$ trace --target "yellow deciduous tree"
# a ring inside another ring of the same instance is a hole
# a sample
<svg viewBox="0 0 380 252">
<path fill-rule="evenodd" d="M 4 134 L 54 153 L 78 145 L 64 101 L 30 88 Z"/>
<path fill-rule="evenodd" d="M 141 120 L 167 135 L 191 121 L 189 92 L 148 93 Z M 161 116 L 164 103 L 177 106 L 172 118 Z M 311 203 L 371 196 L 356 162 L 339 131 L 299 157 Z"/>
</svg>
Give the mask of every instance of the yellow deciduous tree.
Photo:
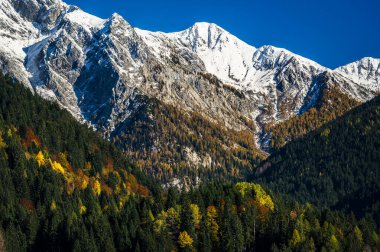
<svg viewBox="0 0 380 252">
<path fill-rule="evenodd" d="M 86 206 L 85 206 L 82 204 L 80 204 L 80 206 L 79 210 L 81 215 L 85 213 L 86 213 L 87 209 Z"/>
<path fill-rule="evenodd" d="M 41 151 L 39 151 L 35 158 L 35 160 L 38 164 L 40 168 L 42 166 L 45 165 L 46 162 L 43 154 Z"/>
<path fill-rule="evenodd" d="M 99 196 L 101 192 L 101 185 L 100 183 L 97 179 L 93 182 L 92 189 L 95 194 L 95 195 Z"/>
<path fill-rule="evenodd" d="M 292 247 L 296 247 L 301 241 L 301 237 L 299 231 L 296 229 L 294 229 L 292 239 L 290 240 L 290 244 Z"/>
<path fill-rule="evenodd" d="M 199 207 L 197 206 L 199 205 L 194 204 L 190 204 L 190 208 L 192 213 L 193 221 L 194 219 L 194 225 L 196 229 L 199 229 L 200 228 L 201 218 L 202 218 Z"/>
<path fill-rule="evenodd" d="M 216 207 L 214 206 L 209 206 L 207 209 L 207 224 L 210 229 L 212 237 L 212 238 L 214 241 L 218 241 L 219 237 L 218 239 L 219 226 L 217 222 L 218 213 Z"/>
<path fill-rule="evenodd" d="M 356 241 L 362 242 L 363 240 L 363 236 L 361 231 L 358 226 L 355 226 L 354 230 L 355 238 L 358 240 Z"/>
<path fill-rule="evenodd" d="M 179 234 L 178 242 L 181 248 L 191 248 L 193 243 L 193 240 L 191 236 L 185 231 L 184 231 Z"/>
<path fill-rule="evenodd" d="M 255 198 L 260 206 L 265 206 L 272 211 L 274 210 L 274 204 L 270 196 L 264 191 L 260 185 L 256 184 L 253 185 L 253 186 L 255 194 Z"/>
<path fill-rule="evenodd" d="M 259 184 L 250 183 L 246 182 L 240 182 L 236 184 L 236 187 L 243 197 L 244 197 L 253 191 L 255 195 L 254 194 L 254 198 L 257 202 L 259 206 L 264 206 L 273 212 L 274 208 L 274 204 L 271 198 L 264 190 Z"/>
<path fill-rule="evenodd" d="M 165 227 L 165 220 L 160 218 L 161 219 L 157 218 L 154 222 L 153 228 L 156 233 L 160 233 Z"/>
<path fill-rule="evenodd" d="M 81 184 L 80 188 L 83 190 L 85 190 L 87 188 L 89 181 L 89 180 L 88 176 L 84 175 L 81 180 Z"/>
<path fill-rule="evenodd" d="M 53 170 L 57 172 L 62 174 L 63 176 L 65 173 L 65 171 L 61 164 L 55 161 L 51 162 L 50 160 L 51 167 Z"/>
<path fill-rule="evenodd" d="M 168 226 L 171 230 L 178 230 L 180 226 L 180 210 L 178 206 L 170 208 L 169 208 L 166 213 L 167 213 L 166 219 Z"/>
</svg>

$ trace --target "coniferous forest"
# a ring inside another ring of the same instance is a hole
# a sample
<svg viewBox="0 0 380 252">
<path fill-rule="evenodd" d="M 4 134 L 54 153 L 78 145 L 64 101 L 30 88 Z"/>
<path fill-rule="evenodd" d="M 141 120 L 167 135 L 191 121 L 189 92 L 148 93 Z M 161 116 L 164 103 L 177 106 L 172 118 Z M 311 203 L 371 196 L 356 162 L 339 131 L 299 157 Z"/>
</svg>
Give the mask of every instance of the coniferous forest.
<svg viewBox="0 0 380 252">
<path fill-rule="evenodd" d="M 0 250 L 13 251 L 347 251 L 377 251 L 380 247 L 378 206 L 379 160 L 379 97 L 298 140 L 289 143 L 261 164 L 250 179 L 242 178 L 240 182 L 214 181 L 186 191 L 162 188 L 160 183 L 131 164 L 119 150 L 87 126 L 79 124 L 71 115 L 54 104 L 34 95 L 21 85 L 1 75 L 0 85 Z"/>
<path fill-rule="evenodd" d="M 380 225 L 380 146 L 380 95 L 365 104 L 354 109 L 336 120 L 329 123 L 302 138 L 289 142 L 285 147 L 274 153 L 265 161 L 257 171 L 260 180 L 276 192 L 280 193 L 289 194 L 301 202 L 310 202 L 322 207 L 328 207 L 355 213 L 360 216 L 370 215 Z"/>
</svg>

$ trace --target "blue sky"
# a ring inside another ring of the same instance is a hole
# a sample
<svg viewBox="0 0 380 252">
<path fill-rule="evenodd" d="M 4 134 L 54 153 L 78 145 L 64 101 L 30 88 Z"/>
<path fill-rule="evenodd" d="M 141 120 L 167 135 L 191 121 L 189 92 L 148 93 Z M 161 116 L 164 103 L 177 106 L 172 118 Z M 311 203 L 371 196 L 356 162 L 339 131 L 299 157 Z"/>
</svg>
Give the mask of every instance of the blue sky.
<svg viewBox="0 0 380 252">
<path fill-rule="evenodd" d="M 166 0 L 63 0 L 68 3 L 75 5 L 92 14 L 105 18 L 116 12 L 120 14 L 135 27 L 154 31 L 158 30 L 166 32 L 179 31 L 187 28 L 197 21 L 213 22 L 217 24 L 246 42 L 256 47 L 264 45 L 271 45 L 284 48 L 316 61 L 325 66 L 332 68 L 352 62 L 366 56 L 380 58 L 380 0 L 374 0 L 238 0 L 194 0 L 188 1 Z"/>
</svg>

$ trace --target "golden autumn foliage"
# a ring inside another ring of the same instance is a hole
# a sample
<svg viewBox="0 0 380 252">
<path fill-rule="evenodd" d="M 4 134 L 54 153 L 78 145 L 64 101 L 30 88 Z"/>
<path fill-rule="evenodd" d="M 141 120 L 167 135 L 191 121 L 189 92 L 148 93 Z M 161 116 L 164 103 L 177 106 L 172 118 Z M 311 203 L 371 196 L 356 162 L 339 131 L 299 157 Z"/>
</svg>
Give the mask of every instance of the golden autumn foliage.
<svg viewBox="0 0 380 252">
<path fill-rule="evenodd" d="M 212 237 L 212 238 L 214 241 L 218 241 L 219 240 L 218 235 L 219 230 L 219 226 L 217 222 L 218 214 L 217 209 L 216 207 L 211 205 L 212 206 L 207 207 L 207 221 L 207 225 L 210 229 Z"/>
<path fill-rule="evenodd" d="M 253 189 L 253 187 L 252 183 L 244 182 L 240 182 L 236 184 L 236 187 L 239 192 L 242 196 L 243 198 L 245 197 L 247 193 L 251 192 Z"/>
<path fill-rule="evenodd" d="M 61 164 L 55 161 L 51 162 L 53 161 L 50 161 L 51 167 L 53 170 L 63 175 L 65 174 L 65 171 Z"/>
<path fill-rule="evenodd" d="M 255 198 L 260 206 L 264 206 L 268 208 L 269 210 L 273 211 L 274 209 L 274 204 L 270 196 L 264 191 L 260 185 L 256 184 L 254 185 L 255 197 Z"/>
<path fill-rule="evenodd" d="M 89 180 L 88 176 L 84 175 L 83 176 L 81 180 L 80 188 L 81 190 L 85 190 L 88 186 L 89 182 Z"/>
<path fill-rule="evenodd" d="M 145 197 L 149 196 L 149 190 L 145 186 L 141 185 L 133 175 L 123 171 L 123 178 L 113 167 L 113 161 L 109 158 L 104 168 L 100 178 L 91 177 L 87 174 L 91 166 L 89 162 L 86 163 L 87 169 L 80 170 L 74 171 L 74 170 L 69 162 L 65 153 L 59 153 L 58 158 L 60 162 L 55 161 L 53 162 L 49 159 L 49 161 L 53 170 L 63 175 L 67 183 L 67 191 L 70 195 L 75 189 L 84 190 L 90 185 L 95 195 L 100 195 L 101 191 L 104 191 L 107 195 L 124 193 L 120 188 L 125 188 L 127 195 L 131 194 L 138 194 Z M 104 182 L 108 177 L 110 173 L 114 174 L 117 180 L 117 185 L 116 183 L 114 191 L 108 184 Z M 39 158 L 42 158 L 42 156 L 38 154 Z M 125 205 L 123 201 L 121 205 Z M 45 162 L 48 160 L 46 157 Z M 104 171 L 108 171 L 105 174 Z"/>
<path fill-rule="evenodd" d="M 68 160 L 67 155 L 67 153 L 60 153 L 58 154 L 59 160 L 59 161 L 63 167 L 65 167 L 68 171 L 72 172 L 74 171 L 71 165 Z"/>
<path fill-rule="evenodd" d="M 290 240 L 290 245 L 293 247 L 297 246 L 301 241 L 301 237 L 298 230 L 296 229 L 294 229 L 291 241 Z"/>
<path fill-rule="evenodd" d="M 45 158 L 42 152 L 40 151 L 39 151 L 35 158 L 35 160 L 37 163 L 39 167 L 43 166 L 47 163 L 46 162 Z"/>
<path fill-rule="evenodd" d="M 180 206 L 177 205 L 177 206 L 173 208 L 173 207 L 168 209 L 167 212 L 167 221 L 168 225 L 177 229 L 180 227 Z"/>
<path fill-rule="evenodd" d="M 236 184 L 237 191 L 238 190 L 243 197 L 247 199 L 247 201 L 250 205 L 254 204 L 257 208 L 259 213 L 259 217 L 262 222 L 267 216 L 269 212 L 273 212 L 274 210 L 274 204 L 271 197 L 264 190 L 259 184 L 250 183 L 246 182 L 240 182 Z"/>
<path fill-rule="evenodd" d="M 170 230 L 178 230 L 180 227 L 180 207 L 178 204 L 177 206 L 170 208 L 166 211 L 162 211 L 158 214 L 154 220 L 153 225 L 154 230 L 157 234 L 164 230 L 168 228 Z"/>
<path fill-rule="evenodd" d="M 184 231 L 180 233 L 178 238 L 178 242 L 181 248 L 190 248 L 192 247 L 193 241 L 192 237 L 185 231 Z"/>
<path fill-rule="evenodd" d="M 264 206 L 268 208 L 269 210 L 273 211 L 274 209 L 274 204 L 271 198 L 264 190 L 259 184 L 250 183 L 246 182 L 240 182 L 236 184 L 236 187 L 243 197 L 244 197 L 249 194 L 249 193 L 254 192 L 254 198 L 259 206 Z"/>
<path fill-rule="evenodd" d="M 54 154 L 49 154 L 48 149 L 42 143 L 39 137 L 31 129 L 27 129 L 25 139 L 21 140 L 24 146 L 29 148 L 33 146 L 40 147 L 36 154 L 27 150 L 25 153 L 25 158 L 34 160 L 38 165 L 40 167 L 47 165 L 54 171 L 59 174 L 62 175 L 66 183 L 65 189 L 68 194 L 72 194 L 76 190 L 85 190 L 90 185 L 95 195 L 99 196 L 103 190 L 108 196 L 114 194 L 119 196 L 119 200 L 116 208 L 120 210 L 131 195 L 139 195 L 144 197 L 148 197 L 150 192 L 147 187 L 141 185 L 135 176 L 123 170 L 115 169 L 113 159 L 109 157 L 105 158 L 105 162 L 101 174 L 89 175 L 91 174 L 92 164 L 89 162 L 85 162 L 84 169 L 74 169 L 71 164 L 67 152 L 61 152 Z M 112 188 L 107 182 L 108 178 L 112 174 L 117 181 L 113 180 Z M 17 134 L 17 129 L 9 129 L 8 136 L 13 138 L 13 134 Z M 1 132 L 0 133 L 0 148 L 6 147 Z M 85 213 L 85 207 L 81 204 L 79 209 L 81 213 Z M 55 202 L 52 202 L 52 209 L 56 208 Z"/>
<path fill-rule="evenodd" d="M 192 213 L 193 221 L 194 219 L 195 228 L 198 229 L 200 228 L 201 218 L 202 218 L 199 207 L 195 204 L 191 204 L 190 207 Z"/>
<path fill-rule="evenodd" d="M 95 194 L 95 195 L 99 196 L 101 192 L 101 185 L 99 181 L 100 180 L 94 179 L 94 181 L 93 181 L 91 186 L 93 191 Z"/>
</svg>

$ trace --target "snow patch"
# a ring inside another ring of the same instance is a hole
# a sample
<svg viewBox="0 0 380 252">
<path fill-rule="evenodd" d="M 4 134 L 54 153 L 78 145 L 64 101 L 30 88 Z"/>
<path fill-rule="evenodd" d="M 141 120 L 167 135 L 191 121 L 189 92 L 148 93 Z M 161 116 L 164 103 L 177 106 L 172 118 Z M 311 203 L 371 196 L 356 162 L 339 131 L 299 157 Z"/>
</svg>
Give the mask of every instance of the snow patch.
<svg viewBox="0 0 380 252">
<path fill-rule="evenodd" d="M 107 21 L 87 13 L 79 9 L 76 9 L 67 13 L 65 16 L 66 19 L 81 26 L 89 31 L 93 29 L 101 29 L 105 23 Z"/>
</svg>

